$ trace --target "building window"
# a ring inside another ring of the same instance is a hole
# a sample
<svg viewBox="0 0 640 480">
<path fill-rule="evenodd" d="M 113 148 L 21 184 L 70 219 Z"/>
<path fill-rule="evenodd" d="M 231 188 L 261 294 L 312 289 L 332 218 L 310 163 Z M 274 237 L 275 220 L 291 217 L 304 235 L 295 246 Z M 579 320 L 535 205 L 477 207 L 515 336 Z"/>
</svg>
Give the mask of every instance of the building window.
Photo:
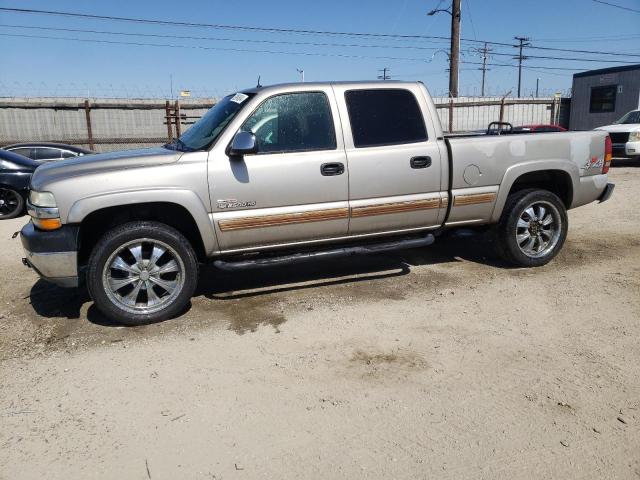
<svg viewBox="0 0 640 480">
<path fill-rule="evenodd" d="M 598 113 L 611 112 L 615 111 L 616 94 L 617 90 L 617 85 L 610 85 L 608 86 L 592 87 L 590 101 L 590 113 Z"/>
</svg>

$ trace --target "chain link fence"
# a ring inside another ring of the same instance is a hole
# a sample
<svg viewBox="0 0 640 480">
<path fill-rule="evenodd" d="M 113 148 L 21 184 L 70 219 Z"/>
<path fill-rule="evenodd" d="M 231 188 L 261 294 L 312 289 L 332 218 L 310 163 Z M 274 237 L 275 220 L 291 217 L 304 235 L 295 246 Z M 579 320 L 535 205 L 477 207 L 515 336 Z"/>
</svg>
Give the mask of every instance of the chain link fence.
<svg viewBox="0 0 640 480">
<path fill-rule="evenodd" d="M 0 98 L 0 146 L 24 142 L 56 142 L 81 146 L 100 152 L 161 145 L 177 137 L 217 102 L 215 98 L 170 100 L 136 99 L 31 98 Z M 555 97 L 516 99 L 505 97 L 464 97 L 452 99 L 444 97 L 433 98 L 444 130 L 448 132 L 461 132 L 485 129 L 491 121 L 506 121 L 514 125 L 537 124 L 556 124 L 567 126 L 571 99 Z"/>
</svg>

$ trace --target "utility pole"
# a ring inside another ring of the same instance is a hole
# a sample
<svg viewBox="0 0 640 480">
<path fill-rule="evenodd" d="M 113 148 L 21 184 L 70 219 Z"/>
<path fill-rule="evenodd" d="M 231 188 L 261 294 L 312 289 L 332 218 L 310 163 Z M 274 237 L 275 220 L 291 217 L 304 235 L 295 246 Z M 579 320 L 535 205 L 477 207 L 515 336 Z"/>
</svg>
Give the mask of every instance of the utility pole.
<svg viewBox="0 0 640 480">
<path fill-rule="evenodd" d="M 481 96 L 485 97 L 485 80 L 486 76 L 487 66 L 488 55 L 491 50 L 488 46 L 487 42 L 484 43 L 484 48 L 480 51 L 482 55 L 482 68 L 481 66 L 482 74 Z"/>
<path fill-rule="evenodd" d="M 301 76 L 301 82 L 304 83 L 305 79 L 304 69 L 296 69 L 297 71 Z"/>
<path fill-rule="evenodd" d="M 390 79 L 390 69 L 387 67 L 383 67 L 385 68 L 378 70 L 382 72 L 382 75 L 378 75 L 378 77 L 377 78 L 382 80 L 385 81 Z"/>
<path fill-rule="evenodd" d="M 523 60 L 527 59 L 527 57 L 523 55 L 523 48 L 531 44 L 527 42 L 530 40 L 528 37 L 513 37 L 519 41 L 519 55 L 513 58 L 518 60 L 518 93 L 517 95 L 519 99 L 521 96 L 521 91 L 522 69 L 522 64 Z"/>
<path fill-rule="evenodd" d="M 437 8 L 429 12 L 427 15 L 432 16 L 440 12 L 445 12 L 451 14 L 451 44 L 449 58 L 450 64 L 449 73 L 450 71 L 449 86 L 449 96 L 453 98 L 458 96 L 458 82 L 459 62 L 460 38 L 461 0 L 452 0 L 451 9 L 441 9 Z"/>
<path fill-rule="evenodd" d="M 454 98 L 458 96 L 458 84 L 459 62 L 460 38 L 461 0 L 453 0 L 452 3 L 451 39 L 451 50 L 450 54 L 451 58 L 450 65 L 450 79 L 449 84 L 450 96 Z"/>
<path fill-rule="evenodd" d="M 536 80 L 536 95 L 535 95 L 537 99 L 539 96 L 539 85 L 540 79 L 539 76 Z"/>
</svg>

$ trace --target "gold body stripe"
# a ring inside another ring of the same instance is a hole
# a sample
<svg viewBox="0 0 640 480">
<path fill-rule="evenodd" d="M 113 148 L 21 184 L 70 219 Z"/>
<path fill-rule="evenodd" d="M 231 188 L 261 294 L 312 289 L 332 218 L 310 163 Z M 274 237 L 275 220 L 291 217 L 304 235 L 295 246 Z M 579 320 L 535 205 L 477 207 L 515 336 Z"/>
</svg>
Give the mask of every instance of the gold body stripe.
<svg viewBox="0 0 640 480">
<path fill-rule="evenodd" d="M 231 231 L 306 223 L 341 219 L 352 218 L 407 212 L 448 207 L 448 198 L 427 199 L 362 206 L 350 208 L 340 208 L 303 212 L 246 217 L 219 220 L 218 224 L 221 231 Z"/>
<path fill-rule="evenodd" d="M 493 192 L 489 193 L 468 194 L 464 195 L 456 195 L 454 199 L 454 206 L 462 206 L 493 202 L 496 198 L 496 193 Z"/>
<path fill-rule="evenodd" d="M 364 206 L 352 207 L 351 210 L 351 217 L 356 218 L 368 216 L 380 215 L 405 212 L 438 208 L 441 206 L 441 198 L 434 198 L 432 199 L 428 199 L 408 201 Z"/>
<path fill-rule="evenodd" d="M 277 226 L 332 220 L 345 219 L 349 217 L 349 210 L 346 208 L 338 208 L 322 210 L 269 215 L 237 218 L 225 220 L 220 220 L 218 224 L 221 231 L 229 231 Z"/>
</svg>

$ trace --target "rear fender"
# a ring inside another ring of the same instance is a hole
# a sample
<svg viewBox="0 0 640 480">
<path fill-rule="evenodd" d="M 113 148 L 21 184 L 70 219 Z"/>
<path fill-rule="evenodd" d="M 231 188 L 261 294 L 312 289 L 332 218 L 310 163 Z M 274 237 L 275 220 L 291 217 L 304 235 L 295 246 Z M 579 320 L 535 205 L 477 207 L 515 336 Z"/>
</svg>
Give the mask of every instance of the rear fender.
<svg viewBox="0 0 640 480">
<path fill-rule="evenodd" d="M 519 177 L 530 172 L 552 171 L 561 171 L 566 173 L 570 176 L 573 189 L 575 193 L 580 185 L 580 172 L 578 166 L 574 163 L 559 159 L 553 160 L 535 160 L 528 162 L 520 163 L 507 168 L 501 182 L 496 201 L 491 217 L 491 222 L 496 223 L 500 217 L 508 196 L 512 187 Z"/>
</svg>

